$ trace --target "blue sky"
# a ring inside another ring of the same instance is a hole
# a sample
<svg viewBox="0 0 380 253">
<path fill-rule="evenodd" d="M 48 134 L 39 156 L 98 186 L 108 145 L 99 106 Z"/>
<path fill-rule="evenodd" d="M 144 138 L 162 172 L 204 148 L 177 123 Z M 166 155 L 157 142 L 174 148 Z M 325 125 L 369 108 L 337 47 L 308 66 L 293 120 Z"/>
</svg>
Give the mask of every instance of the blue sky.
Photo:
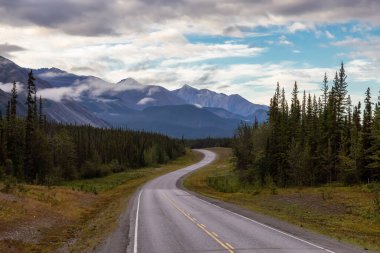
<svg viewBox="0 0 380 253">
<path fill-rule="evenodd" d="M 80 1 L 30 0 L 0 1 L 0 34 L 0 54 L 26 67 L 57 67 L 77 74 L 94 75 L 113 83 L 129 76 L 144 84 L 158 84 L 172 90 L 186 84 L 229 94 L 237 93 L 256 103 L 268 104 L 278 81 L 289 93 L 295 81 L 308 92 L 319 94 L 320 84 L 325 72 L 332 79 L 341 62 L 345 62 L 350 92 L 355 102 L 363 99 L 366 88 L 370 86 L 376 98 L 380 89 L 380 17 L 380 2 L 376 0 L 336 0 L 326 1 L 292 0 L 256 1 L 200 0 L 144 0 L 116 1 L 86 0 Z"/>
</svg>

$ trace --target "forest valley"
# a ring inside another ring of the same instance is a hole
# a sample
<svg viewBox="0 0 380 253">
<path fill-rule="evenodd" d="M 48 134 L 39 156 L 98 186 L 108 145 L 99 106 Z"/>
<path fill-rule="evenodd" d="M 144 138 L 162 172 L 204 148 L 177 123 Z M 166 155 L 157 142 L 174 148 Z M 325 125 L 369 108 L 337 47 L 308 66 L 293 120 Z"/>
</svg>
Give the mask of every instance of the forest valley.
<svg viewBox="0 0 380 253">
<path fill-rule="evenodd" d="M 41 97 L 37 99 L 37 92 L 32 71 L 30 71 L 28 77 L 26 104 L 28 109 L 26 119 L 21 118 L 17 114 L 18 95 L 15 82 L 11 93 L 11 98 L 8 104 L 5 118 L 0 115 L 0 179 L 4 179 L 6 187 L 15 182 L 21 182 L 53 185 L 61 181 L 83 178 L 99 177 L 133 168 L 137 168 L 167 162 L 180 156 L 185 153 L 185 147 L 183 142 L 160 134 L 142 132 L 123 129 L 102 129 L 89 126 L 82 126 L 66 125 L 50 122 L 46 118 L 43 113 L 43 101 Z"/>
<path fill-rule="evenodd" d="M 241 124 L 237 130 L 232 144 L 236 171 L 241 181 L 247 183 L 274 184 L 281 187 L 294 186 L 311 186 L 337 182 L 350 185 L 362 182 L 380 181 L 380 92 L 376 103 L 372 102 L 370 88 L 365 93 L 364 104 L 359 103 L 353 106 L 347 91 L 346 73 L 342 62 L 340 69 L 336 73 L 330 89 L 326 73 L 323 79 L 322 88 L 322 95 L 318 97 L 304 92 L 300 95 L 296 81 L 291 96 L 291 101 L 289 106 L 283 89 L 278 84 L 274 95 L 270 102 L 269 118 L 267 123 L 260 125 L 256 123 L 252 126 Z"/>
</svg>

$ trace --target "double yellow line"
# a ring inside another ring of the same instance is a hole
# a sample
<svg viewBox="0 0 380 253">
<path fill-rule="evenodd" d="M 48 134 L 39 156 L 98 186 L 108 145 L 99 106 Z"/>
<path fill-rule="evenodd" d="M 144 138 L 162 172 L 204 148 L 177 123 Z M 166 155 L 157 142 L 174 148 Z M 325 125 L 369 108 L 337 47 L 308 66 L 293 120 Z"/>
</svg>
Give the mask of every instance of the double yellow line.
<svg viewBox="0 0 380 253">
<path fill-rule="evenodd" d="M 208 231 L 205 225 L 200 223 L 194 218 L 184 210 L 178 206 L 175 202 L 164 193 L 164 197 L 169 200 L 169 201 L 172 205 L 175 208 L 193 223 L 199 227 L 202 230 L 209 236 L 213 239 L 230 253 L 234 253 L 234 247 L 229 244 L 230 243 L 223 242 L 219 239 L 217 234 L 213 232 Z"/>
</svg>

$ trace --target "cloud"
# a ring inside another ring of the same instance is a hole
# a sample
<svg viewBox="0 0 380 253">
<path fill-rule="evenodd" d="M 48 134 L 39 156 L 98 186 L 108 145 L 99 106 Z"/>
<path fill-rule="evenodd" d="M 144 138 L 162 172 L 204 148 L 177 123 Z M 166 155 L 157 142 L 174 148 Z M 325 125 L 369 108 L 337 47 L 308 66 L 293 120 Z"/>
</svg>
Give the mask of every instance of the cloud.
<svg viewBox="0 0 380 253">
<path fill-rule="evenodd" d="M 0 89 L 7 93 L 10 93 L 13 87 L 13 83 L 4 83 L 0 82 Z M 18 93 L 22 92 L 24 90 L 24 86 L 18 82 L 16 82 L 16 89 Z"/>
<path fill-rule="evenodd" d="M 130 32 L 146 32 L 161 26 L 169 24 L 182 28 L 183 32 L 196 31 L 201 33 L 224 34 L 240 37 L 244 32 L 238 27 L 251 27 L 277 25 L 289 26 L 289 30 L 293 32 L 306 29 L 305 24 L 341 23 L 351 20 L 364 20 L 369 23 L 379 25 L 378 15 L 380 8 L 380 2 L 376 0 L 342 0 L 323 2 L 304 0 L 283 0 L 267 1 L 261 0 L 255 1 L 237 0 L 233 2 L 226 0 L 195 1 L 191 0 L 131 0 L 127 1 L 111 0 L 106 1 L 98 0 L 89 0 L 75 1 L 71 0 L 61 1 L 39 0 L 0 0 L 0 22 L 14 26 L 28 26 L 32 25 L 61 31 L 68 34 L 89 36 L 120 35 Z"/>
<path fill-rule="evenodd" d="M 144 98 L 140 100 L 139 100 L 137 104 L 140 105 L 144 105 L 155 102 L 156 100 L 152 98 L 148 97 L 146 97 Z"/>
<path fill-rule="evenodd" d="M 305 24 L 298 22 L 296 22 L 292 24 L 288 27 L 288 30 L 292 33 L 294 33 L 300 31 L 308 30 L 308 28 Z"/>
<path fill-rule="evenodd" d="M 291 46 L 293 45 L 293 43 L 289 41 L 285 35 L 281 35 L 278 40 L 278 44 L 282 45 Z"/>
<path fill-rule="evenodd" d="M 331 29 L 329 25 L 339 26 L 348 24 L 345 33 L 355 33 L 366 34 L 380 24 L 378 16 L 380 9 L 380 0 L 346 0 L 324 1 L 294 0 L 253 1 L 241 0 L 232 1 L 222 0 L 131 0 L 127 1 L 113 0 L 52 1 L 48 0 L 0 0 L 0 32 L 3 41 L 12 42 L 3 53 L 0 46 L 0 53 L 11 55 L 13 60 L 22 66 L 36 68 L 53 66 L 83 75 L 92 75 L 104 77 L 108 82 L 115 82 L 130 76 L 146 84 L 155 84 L 160 83 L 171 88 L 186 83 L 204 87 L 215 88 L 225 86 L 226 92 L 240 93 L 246 95 L 253 100 L 261 100 L 266 103 L 276 81 L 293 83 L 295 77 L 313 86 L 312 78 L 320 79 L 315 73 L 324 69 L 315 67 L 299 67 L 302 63 L 288 66 L 279 59 L 275 65 L 270 63 L 271 46 L 278 44 L 290 46 L 299 39 L 297 32 L 309 30 L 324 38 L 337 39 L 326 45 L 349 48 L 350 59 L 361 59 L 372 69 L 366 74 L 378 77 L 372 70 L 374 66 L 379 66 L 380 53 L 380 40 L 374 36 L 366 38 L 347 37 L 341 41 L 339 37 L 341 33 Z M 79 84 L 69 89 L 52 89 L 44 91 L 46 95 L 58 100 L 70 96 L 78 100 L 83 92 L 88 92 L 94 96 L 106 91 L 108 86 L 94 79 L 87 84 Z M 209 42 L 193 43 L 190 38 L 193 35 L 211 38 Z M 260 59 L 261 67 L 254 64 L 237 64 L 241 58 L 245 62 L 255 62 Z M 115 89 L 124 90 L 132 87 L 127 85 L 115 85 Z M 291 48 L 286 53 L 299 53 L 297 49 Z M 255 37 L 268 36 L 263 43 Z M 357 71 L 361 68 L 357 63 L 352 65 Z M 216 61 L 221 64 L 217 67 L 210 63 Z M 359 81 L 364 79 L 356 72 Z M 308 64 L 313 59 L 304 59 Z M 325 65 L 330 66 L 332 58 Z M 350 22 L 356 23 L 351 29 Z M 250 39 L 250 44 L 243 39 Z"/>
<path fill-rule="evenodd" d="M 325 33 L 326 37 L 330 39 L 334 39 L 335 37 L 333 34 L 328 31 L 325 31 Z"/>
<path fill-rule="evenodd" d="M 352 59 L 359 58 L 366 58 L 379 63 L 380 59 L 380 36 L 369 36 L 365 38 L 361 38 L 347 37 L 343 40 L 332 42 L 331 45 L 338 47 L 347 47 L 352 49 L 349 54 L 349 55 Z"/>
<path fill-rule="evenodd" d="M 9 57 L 14 52 L 22 51 L 26 50 L 24 48 L 17 45 L 16 45 L 5 43 L 1 44 L 0 45 L 0 56 Z"/>
</svg>

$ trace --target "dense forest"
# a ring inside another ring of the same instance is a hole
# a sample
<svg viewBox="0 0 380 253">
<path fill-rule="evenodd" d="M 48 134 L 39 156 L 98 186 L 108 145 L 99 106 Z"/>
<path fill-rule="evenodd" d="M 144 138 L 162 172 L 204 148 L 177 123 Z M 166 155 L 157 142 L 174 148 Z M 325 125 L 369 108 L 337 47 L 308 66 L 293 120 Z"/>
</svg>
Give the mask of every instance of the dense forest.
<svg viewBox="0 0 380 253">
<path fill-rule="evenodd" d="M 243 124 L 237 129 L 233 142 L 233 149 L 235 166 L 241 180 L 251 183 L 258 182 L 265 184 L 268 180 L 282 187 L 295 185 L 299 186 L 314 185 L 336 182 L 348 184 L 380 180 L 380 92 L 378 98 L 372 99 L 370 88 L 365 92 L 364 105 L 360 102 L 356 105 L 352 105 L 351 98 L 347 91 L 346 73 L 342 63 L 332 82 L 331 88 L 325 73 L 321 87 L 322 95 L 318 96 L 310 94 L 300 93 L 296 82 L 294 85 L 289 106 L 285 92 L 278 84 L 274 95 L 270 102 L 269 120 L 264 124 L 251 126 Z"/>
<path fill-rule="evenodd" d="M 185 143 L 188 147 L 197 149 L 201 148 L 220 147 L 231 147 L 232 139 L 233 138 L 217 138 L 207 137 L 209 138 L 197 139 L 189 139 L 185 140 Z"/>
<path fill-rule="evenodd" d="M 70 180 L 78 178 L 85 178 L 98 177 L 132 168 L 136 168 L 165 162 L 178 157 L 185 153 L 184 143 L 159 134 L 134 131 L 123 129 L 102 129 L 89 126 L 82 126 L 66 125 L 48 122 L 43 112 L 43 100 L 37 96 L 37 92 L 32 71 L 30 71 L 28 78 L 26 104 L 28 109 L 26 118 L 18 117 L 17 112 L 18 95 L 15 82 L 11 94 L 11 98 L 8 103 L 5 117 L 0 116 L 0 178 L 11 179 L 31 183 L 50 184 L 65 180 Z"/>
</svg>

